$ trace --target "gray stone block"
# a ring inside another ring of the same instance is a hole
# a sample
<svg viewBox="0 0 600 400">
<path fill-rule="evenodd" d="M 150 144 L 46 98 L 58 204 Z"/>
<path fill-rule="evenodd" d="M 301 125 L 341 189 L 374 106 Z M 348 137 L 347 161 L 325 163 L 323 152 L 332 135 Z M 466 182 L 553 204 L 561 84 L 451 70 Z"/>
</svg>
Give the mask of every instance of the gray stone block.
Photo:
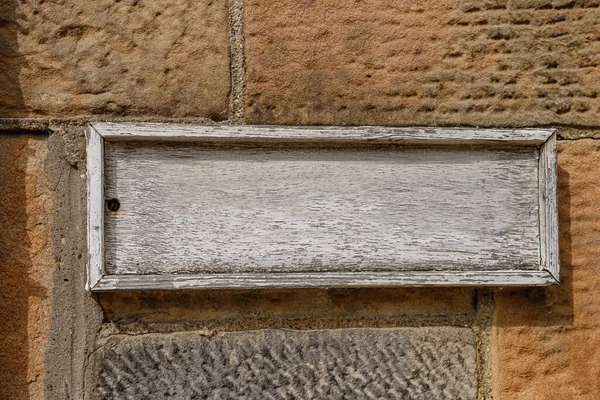
<svg viewBox="0 0 600 400">
<path fill-rule="evenodd" d="M 92 373 L 88 382 L 91 399 L 391 399 L 475 399 L 477 390 L 477 377 L 475 339 L 473 332 L 465 328 L 430 328 L 350 329 L 311 331 L 271 330 L 223 333 L 208 337 L 199 333 L 152 334 L 136 336 L 114 336 L 104 346 L 94 353 Z"/>
</svg>

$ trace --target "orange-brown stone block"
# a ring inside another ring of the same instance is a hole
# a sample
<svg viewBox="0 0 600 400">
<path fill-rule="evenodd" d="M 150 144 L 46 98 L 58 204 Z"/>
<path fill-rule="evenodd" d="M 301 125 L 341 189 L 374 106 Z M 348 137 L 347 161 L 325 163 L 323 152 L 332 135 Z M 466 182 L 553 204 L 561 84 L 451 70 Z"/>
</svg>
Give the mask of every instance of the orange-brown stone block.
<svg viewBox="0 0 600 400">
<path fill-rule="evenodd" d="M 44 168 L 48 148 L 45 136 L 19 135 L 4 136 L 0 133 L 0 398 L 13 400 L 28 399 L 42 399 L 44 391 L 44 355 L 48 339 L 50 320 L 53 274 L 55 266 L 51 237 L 51 230 L 54 208 L 54 195 Z"/>
<path fill-rule="evenodd" d="M 229 73 L 227 0 L 173 1 L 93 1 L 25 2 L 6 0 L 0 6 L 0 117 L 50 116 L 55 117 L 99 114 L 177 117 L 211 117 L 217 119 L 226 118 L 228 105 Z"/>
<path fill-rule="evenodd" d="M 330 321 L 337 319 L 367 320 L 366 325 L 386 325 L 385 321 L 397 317 L 448 316 L 472 316 L 475 311 L 473 303 L 474 290 L 466 288 L 359 288 L 348 289 L 299 289 L 168 291 L 102 293 L 99 297 L 104 310 L 106 319 L 113 321 L 147 321 L 174 322 L 197 321 L 233 321 L 235 325 L 245 327 L 252 326 L 247 320 L 309 320 L 326 319 Z M 297 327 L 302 327 L 306 325 L 303 321 Z M 344 321 L 336 325 L 345 326 Z M 311 321 L 307 325 L 314 325 Z"/>
<path fill-rule="evenodd" d="M 246 61 L 247 65 L 246 120 L 250 123 L 384 125 L 444 124 L 523 125 L 566 123 L 595 126 L 600 116 L 600 12 L 598 0 L 553 1 L 549 0 L 503 1 L 442 0 L 434 1 L 355 0 L 341 3 L 335 0 L 311 1 L 281 0 L 247 0 L 246 5 Z"/>
<path fill-rule="evenodd" d="M 600 141 L 584 140 L 559 142 L 559 196 L 561 285 L 550 288 L 498 290 L 495 294 L 495 308 L 492 349 L 495 399 L 597 399 L 600 392 L 600 207 Z"/>
</svg>

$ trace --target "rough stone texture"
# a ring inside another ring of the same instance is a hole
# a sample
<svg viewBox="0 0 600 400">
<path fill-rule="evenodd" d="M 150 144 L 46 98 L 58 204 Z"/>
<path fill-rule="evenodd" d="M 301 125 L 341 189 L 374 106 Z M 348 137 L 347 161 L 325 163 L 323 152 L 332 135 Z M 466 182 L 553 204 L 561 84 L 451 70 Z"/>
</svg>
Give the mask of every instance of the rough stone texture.
<svg viewBox="0 0 600 400">
<path fill-rule="evenodd" d="M 231 89 L 229 99 L 229 115 L 228 122 L 232 124 L 243 124 L 244 120 L 244 112 L 245 104 L 244 100 L 245 92 L 245 68 L 246 70 L 244 55 L 244 26 L 243 22 L 244 14 L 244 0 L 229 0 L 229 18 L 230 40 L 230 47 Z"/>
<path fill-rule="evenodd" d="M 221 334 L 211 337 L 196 333 L 126 337 L 115 337 L 94 355 L 97 380 L 91 391 L 94 399 L 125 399 L 134 398 L 157 399 L 190 399 L 194 398 L 217 399 L 281 399 L 342 398 L 365 399 L 394 398 L 427 399 L 435 398 L 474 399 L 477 392 L 475 339 L 471 330 L 463 328 L 405 328 L 401 329 L 358 329 L 323 331 L 294 331 L 270 330 Z"/>
<path fill-rule="evenodd" d="M 449 318 L 468 318 L 474 315 L 474 290 L 464 288 L 449 289 L 435 288 L 363 288 L 361 289 L 346 289 L 230 290 L 115 292 L 102 293 L 99 298 L 107 320 L 114 322 L 148 322 L 177 323 L 203 321 L 212 325 L 228 321 L 237 321 L 237 328 L 251 329 L 256 321 L 268 325 L 270 320 L 282 327 L 283 320 L 296 327 L 319 326 L 313 322 L 316 318 L 326 320 L 330 326 L 343 319 L 362 320 L 365 325 L 374 324 L 385 324 L 385 320 L 392 321 L 394 317 L 417 318 L 421 317 L 442 316 Z"/>
<path fill-rule="evenodd" d="M 494 399 L 597 399 L 600 392 L 600 246 L 598 239 L 600 232 L 600 215 L 598 211 L 600 164 L 600 142 L 587 139 L 583 140 L 559 142 L 559 195 L 561 286 L 547 288 L 499 290 L 495 293 L 495 310 L 492 348 L 494 364 Z"/>
<path fill-rule="evenodd" d="M 597 128 L 593 129 L 581 129 L 574 127 L 562 127 L 557 131 L 560 139 L 565 139 L 572 140 L 589 138 L 596 139 L 600 139 L 600 129 Z"/>
<path fill-rule="evenodd" d="M 7 136 L 4 131 L 0 134 L 0 399 L 43 399 L 44 387 L 44 352 L 48 341 L 53 287 L 52 275 L 55 269 L 51 232 L 55 200 L 49 177 L 45 171 L 45 161 L 48 153 L 47 134 L 18 134 Z"/>
<path fill-rule="evenodd" d="M 229 74 L 227 0 L 171 1 L 168 5 L 158 0 L 86 1 L 65 0 L 48 2 L 25 2 L 14 0 L 5 0 L 0 5 L 0 117 L 67 116 L 98 114 L 125 115 L 226 118 L 230 85 Z"/>
<path fill-rule="evenodd" d="M 102 321 L 102 311 L 93 296 L 85 290 L 86 272 L 86 207 L 85 142 L 82 125 L 54 121 L 49 124 L 48 129 L 53 132 L 48 141 L 48 152 L 46 167 L 56 196 L 52 232 L 52 246 L 54 250 L 56 269 L 53 277 L 54 287 L 52 294 L 52 312 L 50 320 L 50 332 L 45 353 L 44 398 L 51 400 L 58 399 L 84 399 L 84 373 Z"/>
<path fill-rule="evenodd" d="M 246 123 L 387 125 L 436 124 L 504 125 L 565 124 L 598 125 L 600 110 L 600 0 L 452 0 L 411 2 L 388 0 L 355 0 L 341 6 L 339 1 L 247 0 L 246 5 Z"/>
</svg>

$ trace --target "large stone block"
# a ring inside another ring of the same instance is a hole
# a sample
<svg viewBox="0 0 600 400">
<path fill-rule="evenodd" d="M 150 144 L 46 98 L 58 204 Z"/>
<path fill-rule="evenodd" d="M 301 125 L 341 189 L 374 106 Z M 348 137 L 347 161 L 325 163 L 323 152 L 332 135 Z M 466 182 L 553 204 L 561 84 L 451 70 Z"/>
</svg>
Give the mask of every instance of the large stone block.
<svg viewBox="0 0 600 400">
<path fill-rule="evenodd" d="M 565 123 L 596 126 L 600 113 L 600 12 L 598 0 L 553 1 L 549 0 L 505 1 L 446 0 L 409 2 L 389 0 L 355 0 L 341 5 L 339 1 L 248 0 L 246 11 L 246 55 L 247 69 L 246 118 L 249 123 L 385 125 L 439 124 L 523 125 Z"/>
<path fill-rule="evenodd" d="M 99 114 L 226 118 L 229 87 L 228 25 L 227 0 L 171 1 L 167 4 L 157 0 L 22 2 L 7 0 L 0 7 L 0 117 L 33 116 L 50 116 L 54 117 Z"/>
<path fill-rule="evenodd" d="M 53 275 L 55 267 L 51 233 L 52 229 L 55 198 L 49 178 L 45 171 L 45 163 L 48 152 L 47 135 L 5 135 L 0 130 L 0 399 L 40 399 L 44 397 L 44 355 L 48 339 L 52 301 Z"/>
<path fill-rule="evenodd" d="M 363 399 L 396 398 L 425 399 L 439 398 L 474 399 L 477 391 L 475 338 L 471 330 L 464 328 L 402 328 L 398 329 L 352 329 L 321 331 L 300 331 L 268 330 L 217 334 L 209 337 L 197 333 L 155 334 L 132 337 L 113 336 L 102 348 L 94 353 L 95 369 L 89 382 L 93 399 L 126 399 L 133 398 L 156 399 L 187 399 L 198 398 L 221 399 L 340 399 L 344 398 Z"/>
<path fill-rule="evenodd" d="M 548 288 L 512 289 L 498 290 L 495 294 L 495 308 L 492 350 L 494 369 L 494 399 L 597 399 L 600 392 L 600 271 L 600 213 L 598 203 L 600 188 L 598 181 L 600 174 L 600 143 L 595 140 L 559 141 L 559 210 L 561 285 Z"/>
<path fill-rule="evenodd" d="M 225 290 L 200 290 L 133 292 L 108 292 L 99 296 L 107 320 L 123 322 L 156 322 L 169 323 L 194 322 L 206 327 L 216 323 L 226 323 L 239 329 L 250 329 L 268 326 L 291 326 L 301 328 L 321 326 L 336 327 L 345 325 L 349 319 L 364 325 L 389 326 L 399 318 L 423 319 L 442 315 L 454 320 L 471 318 L 475 312 L 473 288 L 347 288 L 313 289 Z"/>
</svg>

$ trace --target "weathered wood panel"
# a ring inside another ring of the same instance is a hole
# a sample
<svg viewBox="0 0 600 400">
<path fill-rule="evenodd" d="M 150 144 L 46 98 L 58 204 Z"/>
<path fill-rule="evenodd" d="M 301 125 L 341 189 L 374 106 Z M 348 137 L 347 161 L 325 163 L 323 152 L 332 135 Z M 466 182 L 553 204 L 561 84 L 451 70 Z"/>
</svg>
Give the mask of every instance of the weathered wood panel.
<svg viewBox="0 0 600 400">
<path fill-rule="evenodd" d="M 546 129 L 488 129 L 466 128 L 408 127 L 382 127 L 378 126 L 360 127 L 296 126 L 250 126 L 204 125 L 151 123 L 94 123 L 94 127 L 101 132 L 105 139 L 111 141 L 129 140 L 144 141 L 169 140 L 215 142 L 248 142 L 252 143 L 281 141 L 288 142 L 300 141 L 305 142 L 342 142 L 397 143 L 457 144 L 495 143 L 525 145 L 540 145 L 547 140 L 550 132 Z"/>
<path fill-rule="evenodd" d="M 542 146 L 540 150 L 539 166 L 540 214 L 540 232 L 544 233 L 541 238 L 540 247 L 541 263 L 556 280 L 560 282 L 559 269 L 559 249 L 558 218 L 557 169 L 556 140 L 556 134 L 553 134 Z"/>
<path fill-rule="evenodd" d="M 86 131 L 87 153 L 87 194 L 88 224 L 87 228 L 88 236 L 88 261 L 89 265 L 86 285 L 88 289 L 94 287 L 105 273 L 104 268 L 104 181 L 103 177 L 104 171 L 104 141 L 100 135 L 92 126 L 88 126 Z"/>
<path fill-rule="evenodd" d="M 423 286 L 512 286 L 549 285 L 558 283 L 547 271 L 494 270 L 496 271 L 406 271 L 384 272 L 329 272 L 311 273 L 217 274 L 135 275 L 105 275 L 94 288 L 95 291 L 161 289 L 220 288 L 280 288 L 325 287 L 412 286 L 416 287 Z"/>
<path fill-rule="evenodd" d="M 539 269 L 538 149 L 490 150 L 455 148 L 438 149 L 416 148 L 336 150 L 312 149 L 228 149 L 181 145 L 158 146 L 110 142 L 106 148 L 105 184 L 106 198 L 119 198 L 121 210 L 106 215 L 106 271 L 110 274 L 265 273 L 284 272 L 439 270 L 482 270 Z"/>
<path fill-rule="evenodd" d="M 556 138 L 551 129 L 514 129 L 346 127 L 279 127 L 129 123 L 95 123 L 88 127 L 88 224 L 89 262 L 88 287 L 92 290 L 265 287 L 406 286 L 545 285 L 557 283 L 559 274 L 556 198 Z M 104 203 L 115 197 L 122 203 L 119 211 L 109 211 Z"/>
</svg>

